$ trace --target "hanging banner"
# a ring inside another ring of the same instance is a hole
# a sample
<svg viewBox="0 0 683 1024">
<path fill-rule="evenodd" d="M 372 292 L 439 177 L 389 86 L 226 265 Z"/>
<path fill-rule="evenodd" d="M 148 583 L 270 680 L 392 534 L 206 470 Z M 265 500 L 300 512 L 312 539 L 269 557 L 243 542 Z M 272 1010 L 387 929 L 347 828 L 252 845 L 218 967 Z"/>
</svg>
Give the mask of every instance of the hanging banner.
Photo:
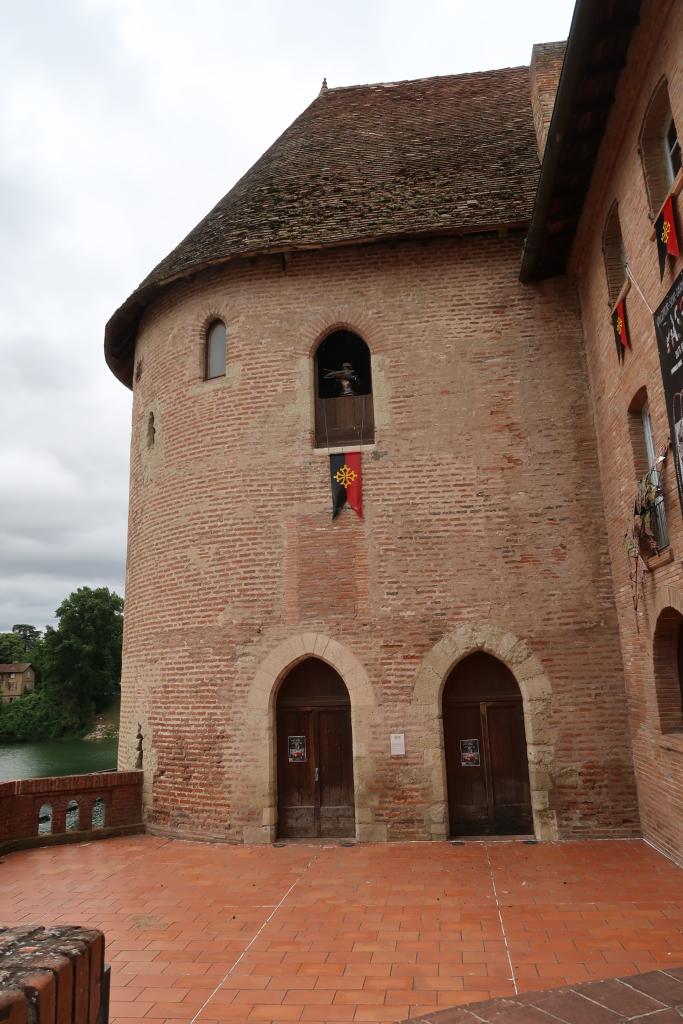
<svg viewBox="0 0 683 1024">
<path fill-rule="evenodd" d="M 623 362 L 625 348 L 630 347 L 630 342 L 626 316 L 625 301 L 623 298 L 616 306 L 611 316 L 618 358 L 620 362 Z"/>
<path fill-rule="evenodd" d="M 659 258 L 660 280 L 662 280 L 666 263 L 666 256 L 670 255 L 675 257 L 680 255 L 680 250 L 674 214 L 673 199 L 670 195 L 664 204 L 658 217 L 655 222 L 655 231 Z"/>
<path fill-rule="evenodd" d="M 332 494 L 332 518 L 336 517 L 346 502 L 362 519 L 362 492 L 361 453 L 351 453 L 330 455 L 330 470 Z"/>
<path fill-rule="evenodd" d="M 669 422 L 670 436 L 676 469 L 680 504 L 683 515 L 683 272 L 681 272 L 664 299 L 654 314 L 654 320 L 664 392 Z M 662 439 L 657 439 L 657 443 L 661 445 Z"/>
</svg>

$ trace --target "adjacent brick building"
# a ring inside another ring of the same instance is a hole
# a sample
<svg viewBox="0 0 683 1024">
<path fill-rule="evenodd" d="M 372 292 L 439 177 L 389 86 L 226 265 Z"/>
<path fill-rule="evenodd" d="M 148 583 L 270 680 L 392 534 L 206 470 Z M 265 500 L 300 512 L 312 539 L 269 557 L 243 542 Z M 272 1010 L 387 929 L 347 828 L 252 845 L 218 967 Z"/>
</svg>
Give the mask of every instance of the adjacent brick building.
<svg viewBox="0 0 683 1024">
<path fill-rule="evenodd" d="M 36 671 L 31 663 L 12 663 L 8 664 L 0 664 L 0 700 L 4 705 L 13 702 L 26 693 L 35 689 L 36 683 Z"/>
<path fill-rule="evenodd" d="M 667 446 L 670 434 L 652 312 L 656 310 L 683 270 L 683 259 L 667 256 L 661 282 L 654 222 L 665 200 L 671 195 L 681 239 L 683 216 L 681 160 L 672 137 L 683 137 L 683 5 L 668 0 L 620 5 L 613 37 L 594 35 L 592 55 L 575 47 L 578 85 L 571 96 L 567 90 L 564 122 L 557 127 L 563 138 L 547 156 L 546 205 L 538 201 L 529 237 L 535 251 L 528 261 L 530 279 L 563 269 L 576 284 L 581 303 L 588 373 L 600 464 L 599 483 L 604 506 L 624 668 L 643 834 L 662 850 L 683 861 L 683 644 L 680 637 L 683 618 L 683 523 L 677 490 L 675 450 L 669 450 L 660 472 L 665 520 L 655 530 L 661 553 L 642 551 L 647 564 L 641 589 L 634 586 L 623 537 L 630 529 L 637 484 L 652 461 L 647 451 L 643 413 L 650 424 L 655 454 Z M 586 124 L 585 97 L 579 93 L 587 64 L 600 44 L 619 46 L 625 63 L 612 94 L 605 89 L 601 102 L 594 103 L 593 124 Z M 562 166 L 581 145 L 581 126 L 586 135 L 599 128 L 599 145 L 592 147 L 580 180 L 575 179 L 580 202 L 570 212 Z M 610 312 L 624 296 L 631 345 L 620 362 L 616 354 Z M 619 260 L 612 264 L 615 225 L 621 236 Z M 558 224 L 563 218 L 566 234 L 558 244 Z M 531 233 L 537 227 L 537 247 Z"/>
<path fill-rule="evenodd" d="M 647 95 L 665 73 L 676 123 L 681 123 L 681 24 L 670 3 L 578 4 L 569 43 L 534 47 L 531 67 L 353 88 L 326 89 L 114 315 L 106 330 L 106 355 L 112 371 L 134 392 L 120 768 L 144 768 L 147 826 L 175 834 L 262 843 L 281 836 L 344 835 L 365 839 L 443 838 L 451 834 L 532 832 L 539 838 L 639 834 L 637 781 L 646 833 L 671 853 L 683 856 L 683 837 L 669 763 L 682 741 L 656 720 L 651 646 L 657 606 L 677 608 L 675 559 L 648 576 L 638 632 L 623 573 L 621 539 L 637 481 L 626 414 L 636 389 L 646 386 L 657 428 L 666 416 L 655 409 L 659 376 L 652 326 L 632 315 L 633 350 L 616 360 L 600 242 L 613 192 L 633 213 L 622 218 L 626 248 L 642 217 L 642 280 L 656 272 L 657 253 L 635 171 L 618 152 L 625 131 L 636 139 Z M 330 518 L 330 455 L 362 455 L 363 518 L 348 508 Z M 572 157 L 562 159 L 561 120 L 588 126 Z M 668 616 L 663 674 L 675 672 L 676 624 Z M 351 396 L 328 378 L 346 360 L 354 364 Z M 664 481 L 673 547 L 680 519 Z"/>
</svg>

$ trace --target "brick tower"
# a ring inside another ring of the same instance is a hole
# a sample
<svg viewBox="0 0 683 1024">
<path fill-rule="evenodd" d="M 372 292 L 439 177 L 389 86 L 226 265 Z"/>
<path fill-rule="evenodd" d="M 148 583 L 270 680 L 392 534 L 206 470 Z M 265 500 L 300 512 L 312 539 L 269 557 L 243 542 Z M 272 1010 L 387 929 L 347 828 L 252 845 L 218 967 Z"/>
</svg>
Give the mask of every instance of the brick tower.
<svg viewBox="0 0 683 1024">
<path fill-rule="evenodd" d="M 324 91 L 115 313 L 105 331 L 108 366 L 134 392 L 120 768 L 144 767 L 147 825 L 160 833 L 266 843 L 278 836 L 345 836 L 362 840 L 425 839 L 496 832 L 556 836 L 630 836 L 638 830 L 624 684 L 601 501 L 595 440 L 583 356 L 580 312 L 574 285 L 564 277 L 529 286 L 518 282 L 521 250 L 532 208 L 562 50 L 556 43 L 539 51 L 533 67 Z M 361 455 L 363 517 L 348 505 L 331 518 L 331 456 Z M 354 371 L 345 395 L 339 375 L 346 361 Z"/>
</svg>

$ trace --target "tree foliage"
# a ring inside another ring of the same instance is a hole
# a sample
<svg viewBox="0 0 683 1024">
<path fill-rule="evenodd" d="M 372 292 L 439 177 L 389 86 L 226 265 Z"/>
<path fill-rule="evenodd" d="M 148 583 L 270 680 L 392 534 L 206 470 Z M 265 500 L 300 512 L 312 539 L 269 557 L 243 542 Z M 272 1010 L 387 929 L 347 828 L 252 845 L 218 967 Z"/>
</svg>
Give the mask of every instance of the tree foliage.
<svg viewBox="0 0 683 1024">
<path fill-rule="evenodd" d="M 38 643 L 42 636 L 41 632 L 34 626 L 29 624 L 16 624 L 12 626 L 12 632 L 20 637 L 23 647 L 24 654 L 29 655 L 33 649 Z"/>
<path fill-rule="evenodd" d="M 0 664 L 9 664 L 24 662 L 24 647 L 20 636 L 13 632 L 7 633 L 0 633 Z"/>
<path fill-rule="evenodd" d="M 123 599 L 105 587 L 95 588 L 81 587 L 66 598 L 56 610 L 58 625 L 56 629 L 47 627 L 43 640 L 43 666 L 45 689 L 59 693 L 60 698 L 80 711 L 84 717 L 107 706 L 120 684 L 123 617 Z"/>
<path fill-rule="evenodd" d="M 30 661 L 39 672 L 39 689 L 7 705 L 0 706 L 0 741 L 52 738 L 76 732 L 89 722 L 93 714 L 108 706 L 120 686 L 123 613 L 123 598 L 105 587 L 95 588 L 81 587 L 64 599 L 56 611 L 57 627 L 47 627 L 44 635 L 28 624 L 17 624 L 11 633 L 0 634 L 0 662 Z"/>
<path fill-rule="evenodd" d="M 58 703 L 44 690 L 37 690 L 28 693 L 9 704 L 0 706 L 0 742 L 9 742 L 32 741 L 43 739 L 57 738 L 78 731 L 82 724 L 78 716 L 70 713 L 69 709 Z"/>
</svg>

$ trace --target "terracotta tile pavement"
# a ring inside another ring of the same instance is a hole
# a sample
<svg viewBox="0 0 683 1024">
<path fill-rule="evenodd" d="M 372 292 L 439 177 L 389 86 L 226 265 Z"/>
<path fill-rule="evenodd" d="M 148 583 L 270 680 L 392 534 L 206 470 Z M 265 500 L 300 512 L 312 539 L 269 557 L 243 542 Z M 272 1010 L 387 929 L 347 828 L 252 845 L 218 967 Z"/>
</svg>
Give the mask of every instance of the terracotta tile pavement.
<svg viewBox="0 0 683 1024">
<path fill-rule="evenodd" d="M 307 1022 L 396 1021 L 455 1005 L 521 992 L 683 965 L 683 872 L 640 841 L 524 845 L 518 842 L 361 845 L 355 847 L 297 844 L 281 848 L 210 845 L 140 836 L 10 854 L 0 865 L 0 924 L 71 923 L 100 927 L 106 934 L 112 973 L 111 1024 L 130 1024 L 139 1017 L 157 1024 L 303 1021 Z"/>
</svg>

